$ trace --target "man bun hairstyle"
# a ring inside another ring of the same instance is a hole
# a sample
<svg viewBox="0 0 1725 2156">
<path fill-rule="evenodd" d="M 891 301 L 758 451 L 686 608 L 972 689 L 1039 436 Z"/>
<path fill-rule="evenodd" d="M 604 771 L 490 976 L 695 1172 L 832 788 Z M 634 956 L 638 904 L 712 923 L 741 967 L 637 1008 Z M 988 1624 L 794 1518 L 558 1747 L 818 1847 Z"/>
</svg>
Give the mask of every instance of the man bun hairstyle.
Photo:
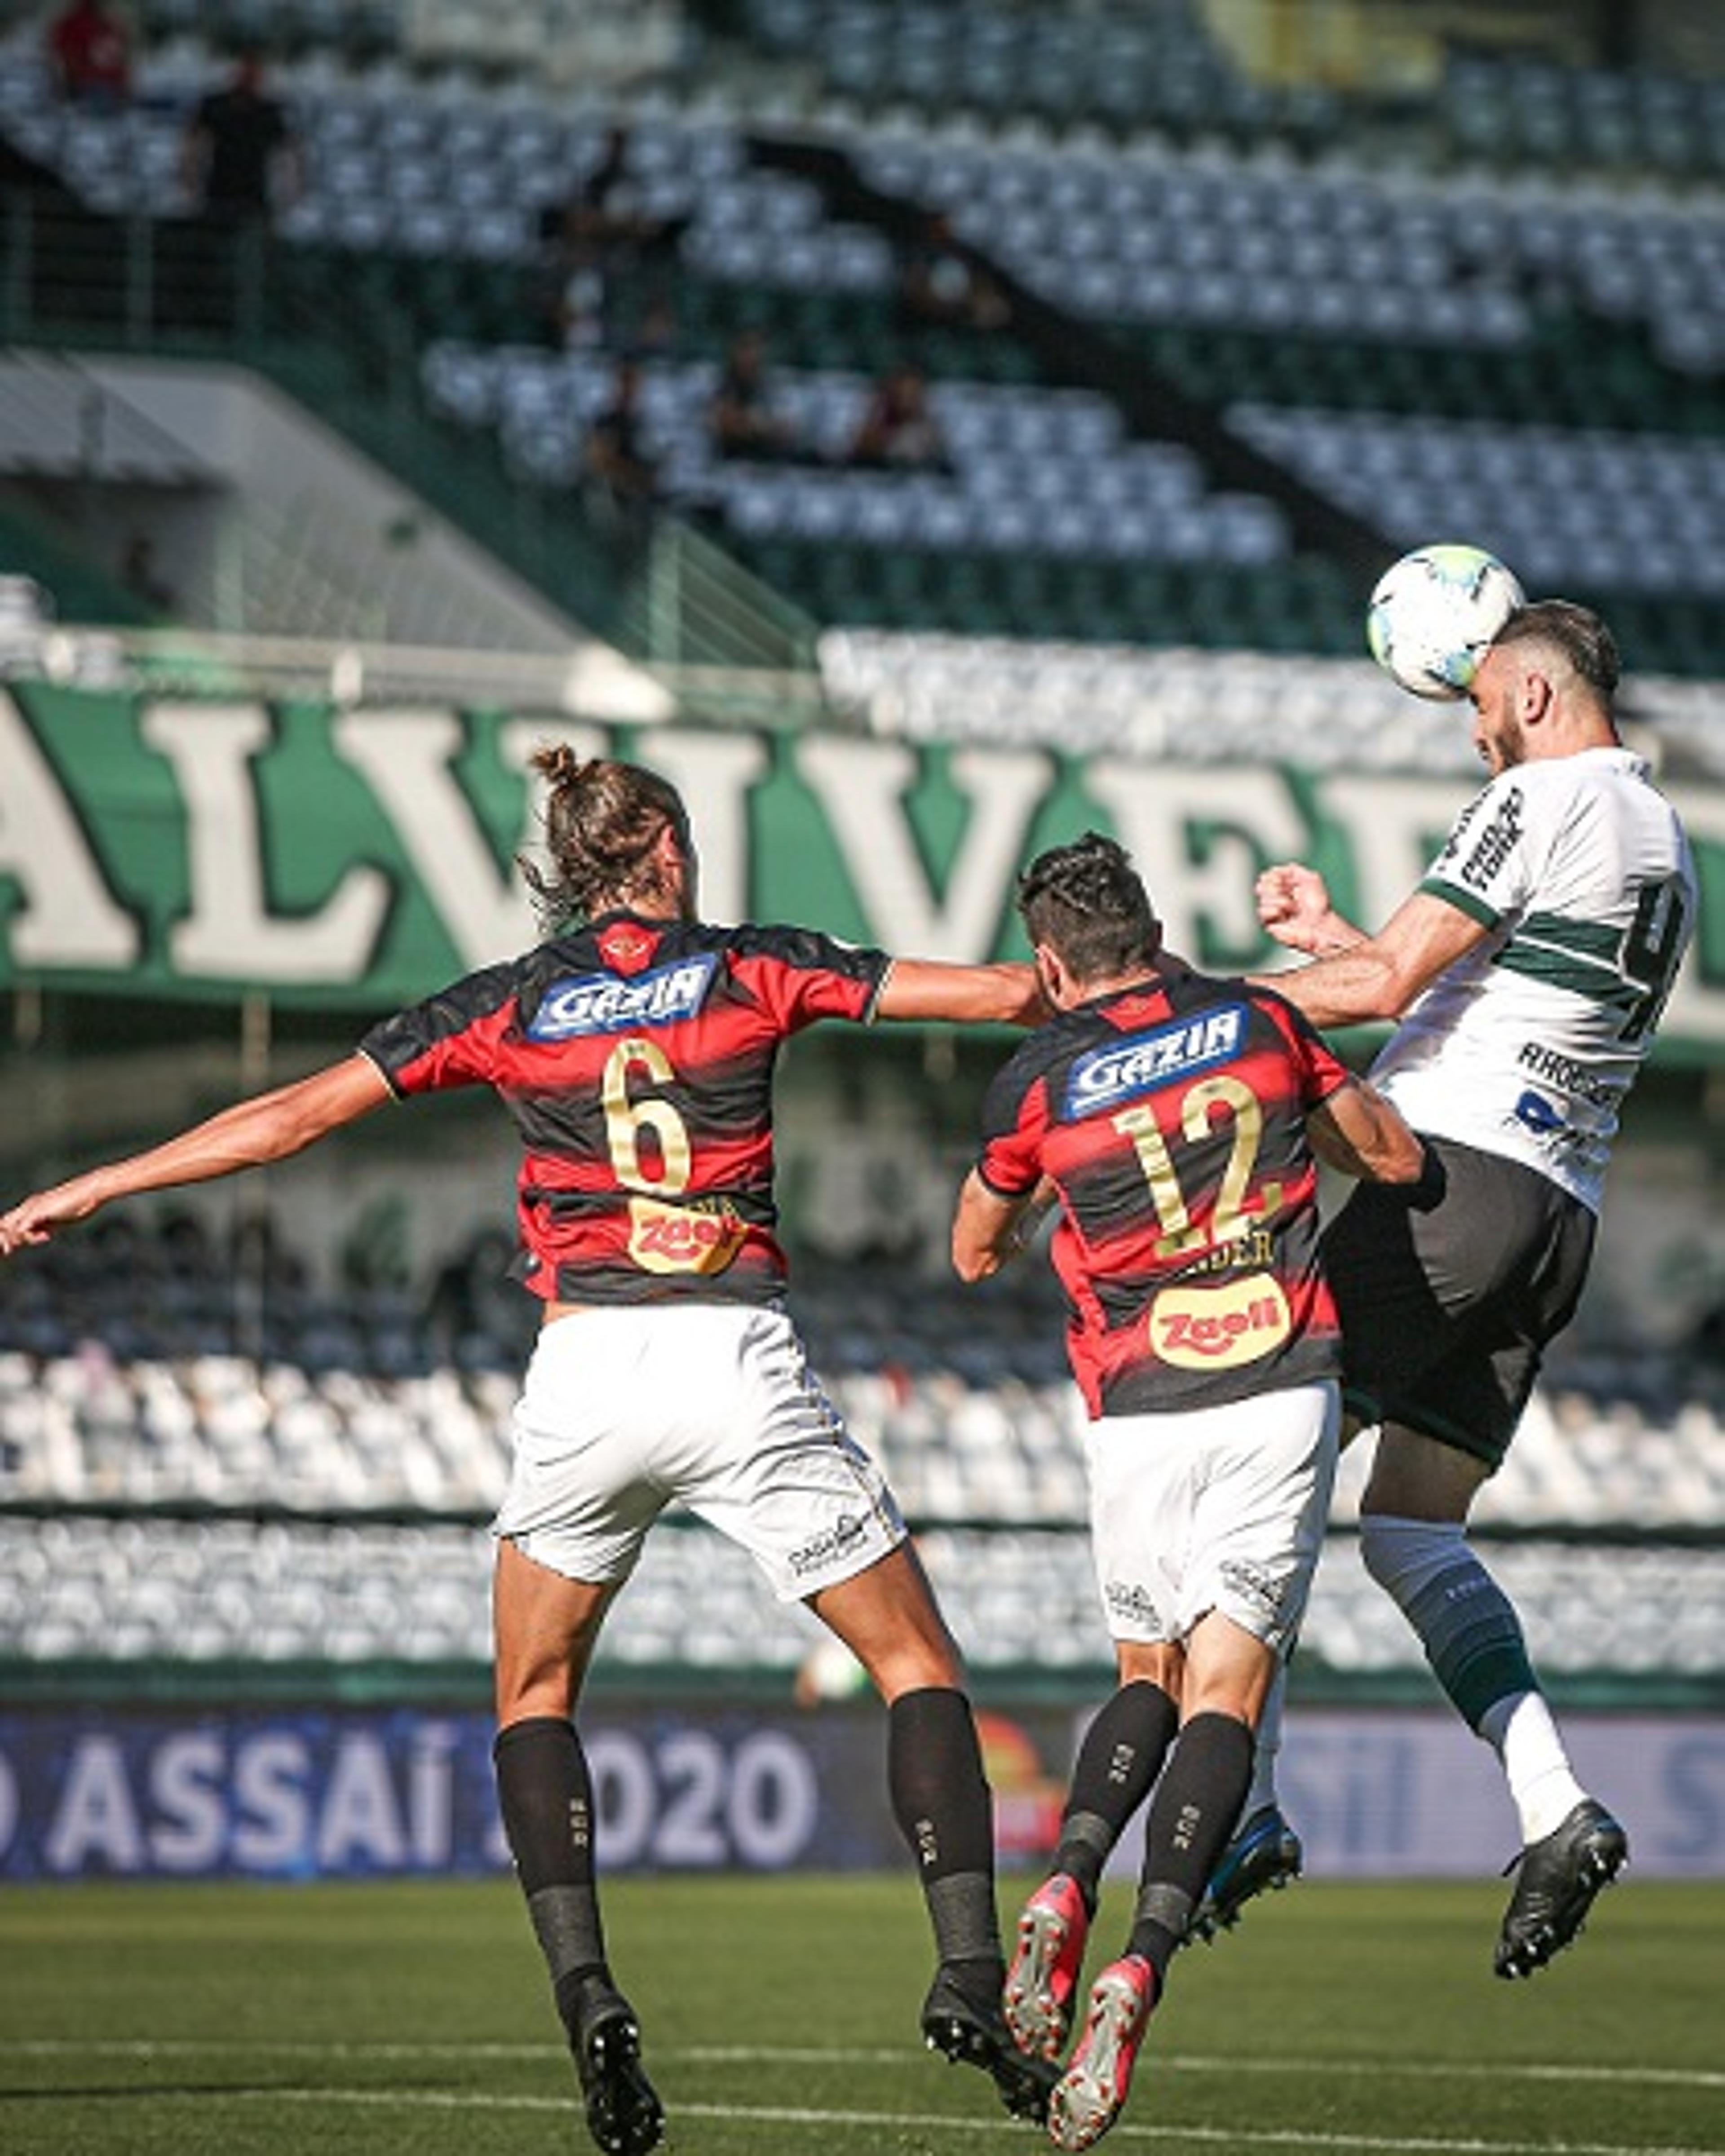
<svg viewBox="0 0 1725 2156">
<path fill-rule="evenodd" d="M 581 761 L 567 742 L 539 746 L 530 758 L 530 768 L 547 783 L 547 798 L 542 814 L 548 867 L 522 855 L 519 861 L 542 926 L 548 933 L 636 900 L 660 898 L 664 894 L 654 852 L 665 828 L 674 829 L 685 853 L 689 845 L 689 825 L 682 799 L 670 783 L 641 766 L 602 758 Z"/>
<path fill-rule="evenodd" d="M 1161 930 L 1147 891 L 1124 849 L 1116 841 L 1091 829 L 1075 842 L 1046 850 L 1037 856 L 1019 878 L 1016 905 L 1032 945 L 1047 944 L 1080 982 L 1117 978 L 1153 965 L 1160 947 Z"/>
</svg>

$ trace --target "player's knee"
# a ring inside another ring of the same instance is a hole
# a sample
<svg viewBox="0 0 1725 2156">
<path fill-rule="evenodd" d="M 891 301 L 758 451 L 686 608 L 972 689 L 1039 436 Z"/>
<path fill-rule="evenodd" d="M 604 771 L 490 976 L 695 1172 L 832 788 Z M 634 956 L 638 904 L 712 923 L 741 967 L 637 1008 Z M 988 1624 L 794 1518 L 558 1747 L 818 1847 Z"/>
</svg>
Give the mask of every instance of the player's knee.
<svg viewBox="0 0 1725 2156">
<path fill-rule="evenodd" d="M 1404 1606 L 1439 1574 L 1452 1568 L 1466 1550 L 1465 1529 L 1460 1522 L 1433 1522 L 1368 1513 L 1362 1516 L 1360 1525 L 1361 1558 L 1369 1576 L 1394 1599 Z"/>
</svg>

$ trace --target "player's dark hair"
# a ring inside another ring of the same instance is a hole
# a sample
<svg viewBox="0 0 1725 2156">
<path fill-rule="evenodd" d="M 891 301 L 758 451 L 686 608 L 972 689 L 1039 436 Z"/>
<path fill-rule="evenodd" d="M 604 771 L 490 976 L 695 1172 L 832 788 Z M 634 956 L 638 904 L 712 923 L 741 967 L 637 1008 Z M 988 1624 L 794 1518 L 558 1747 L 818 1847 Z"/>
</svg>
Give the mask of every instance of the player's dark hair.
<svg viewBox="0 0 1725 2156">
<path fill-rule="evenodd" d="M 523 855 L 519 864 L 533 895 L 535 907 L 547 931 L 592 918 L 608 907 L 665 896 L 652 855 L 665 829 L 671 827 L 686 852 L 690 836 L 686 812 L 678 792 L 667 780 L 641 766 L 599 758 L 582 761 L 567 743 L 542 745 L 530 757 L 531 768 L 547 782 L 547 796 L 542 816 L 550 867 L 546 870 Z"/>
<path fill-rule="evenodd" d="M 1618 688 L 1621 675 L 1620 658 L 1615 639 L 1603 619 L 1589 608 L 1564 599 L 1547 599 L 1530 603 L 1514 611 L 1493 639 L 1493 649 L 1540 641 L 1558 649 L 1580 679 L 1609 702 Z"/>
<path fill-rule="evenodd" d="M 1115 978 L 1155 963 L 1162 934 L 1148 893 L 1124 849 L 1112 839 L 1091 830 L 1076 841 L 1044 851 L 1020 875 L 1016 896 L 1020 918 L 1033 944 L 1048 944 L 1079 982 Z"/>
</svg>

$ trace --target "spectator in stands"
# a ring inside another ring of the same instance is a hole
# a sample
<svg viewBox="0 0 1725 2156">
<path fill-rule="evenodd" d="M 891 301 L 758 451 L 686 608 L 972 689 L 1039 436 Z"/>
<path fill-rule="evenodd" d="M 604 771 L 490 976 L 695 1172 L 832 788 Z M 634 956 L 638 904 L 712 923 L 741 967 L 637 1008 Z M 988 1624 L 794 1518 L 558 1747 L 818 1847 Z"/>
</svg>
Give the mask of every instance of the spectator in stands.
<svg viewBox="0 0 1725 2156">
<path fill-rule="evenodd" d="M 572 352 L 600 347 L 608 341 L 612 300 L 611 280 L 598 249 L 588 242 L 573 238 L 560 242 L 544 260 L 542 310 L 546 341 L 552 349 Z"/>
<path fill-rule="evenodd" d="M 628 358 L 618 366 L 612 398 L 593 422 L 585 444 L 585 473 L 589 496 L 602 515 L 633 542 L 645 537 L 659 495 L 659 465 L 645 444 L 640 410 L 641 368 Z"/>
<path fill-rule="evenodd" d="M 640 208 L 638 186 L 629 174 L 629 130 L 619 124 L 608 129 L 598 162 L 563 197 L 543 205 L 538 216 L 540 253 L 555 343 L 565 348 L 606 341 L 611 318 L 624 299 L 634 300 L 637 312 L 645 312 L 661 296 L 654 288 L 661 280 L 647 273 L 659 259 L 668 254 L 690 220 L 656 217 Z"/>
<path fill-rule="evenodd" d="M 1420 1177 L 1425 1153 L 1400 1117 L 1271 991 L 1203 976 L 1164 952 L 1149 895 L 1118 844 L 1092 833 L 1038 856 L 1020 880 L 1017 904 L 1055 1019 L 1019 1048 L 985 1096 L 982 1155 L 963 1185 L 953 1223 L 952 1260 L 964 1280 L 988 1276 L 1017 1253 L 1042 1209 L 1060 1206 L 1052 1258 L 1072 1311 L 1068 1353 L 1091 1419 L 1086 1446 L 1094 1559 L 1121 1680 L 1080 1747 L 1050 1875 L 1026 1905 L 1004 1999 L 1007 2022 L 1025 2051 L 1058 2060 L 1107 1857 L 1141 1803 L 1150 1800 L 1139 1893 L 1126 1951 L 1096 1979 L 1079 2043 L 1050 2102 L 1050 2133 L 1061 2148 L 1087 2149 L 1118 2117 L 1146 2025 L 1246 1793 L 1258 1712 L 1298 1626 L 1322 1541 L 1339 1443 L 1341 1341 L 1318 1260 L 1317 1161 L 1410 1188 Z"/>
<path fill-rule="evenodd" d="M 1552 599 L 1517 610 L 1481 660 L 1471 689 L 1476 747 L 1492 777 L 1457 820 L 1427 876 L 1376 935 L 1367 936 L 1335 912 L 1321 875 L 1297 863 L 1270 867 L 1258 880 L 1260 917 L 1274 939 L 1316 962 L 1275 978 L 1283 994 L 1321 1027 L 1400 1020 L 1373 1074 L 1430 1147 L 1436 1168 L 1417 1197 L 1361 1188 L 1326 1234 L 1325 1256 L 1343 1321 L 1349 1409 L 1378 1435 L 1360 1512 L 1366 1568 L 1408 1616 L 1440 1684 L 1466 1723 L 1498 1753 L 1519 1817 L 1524 1848 L 1493 1958 L 1500 1977 L 1530 1976 L 1572 1940 L 1628 1853 L 1625 1830 L 1579 1783 L 1532 1665 L 1516 1609 L 1466 1539 L 1471 1502 L 1504 1458 L 1549 1344 L 1573 1315 L 1589 1267 L 1604 1176 L 1620 1106 L 1645 1060 L 1697 915 L 1696 874 L 1681 821 L 1619 737 L 1613 710 L 1620 663 L 1609 629 L 1589 609 Z M 1240 1837 L 1219 1874 L 1220 1922 L 1299 1853 L 1277 1809 L 1267 1759 Z"/>
<path fill-rule="evenodd" d="M 774 403 L 765 337 L 758 329 L 748 329 L 739 335 L 730 346 L 709 411 L 709 433 L 715 453 L 723 459 L 764 462 L 797 461 L 808 453 L 799 429 Z"/>
<path fill-rule="evenodd" d="M 641 207 L 639 186 L 629 172 L 630 131 L 619 123 L 608 128 L 598 162 L 560 199 L 546 205 L 540 213 L 540 239 L 548 245 L 575 239 L 613 260 L 634 259 L 673 244 L 690 221 L 686 218 L 666 218 L 653 215 Z"/>
<path fill-rule="evenodd" d="M 1002 2019 L 990 1795 L 957 1655 L 880 1471 L 839 1424 L 784 1306 L 786 1266 L 773 1197 L 773 1078 L 784 1040 L 820 1019 L 1028 1023 L 1044 1012 L 1033 969 L 899 960 L 798 928 L 706 926 L 696 915 L 696 855 L 684 803 L 655 773 L 554 747 L 538 751 L 549 865 L 522 864 L 545 920 L 547 940 L 372 1028 L 354 1054 L 297 1082 L 240 1102 L 162 1144 L 26 1199 L 0 1217 L 0 1255 L 40 1244 L 116 1200 L 280 1161 L 392 1100 L 468 1085 L 494 1087 L 521 1132 L 519 1275 L 545 1310 L 515 1418 L 515 1467 L 495 1528 L 498 1790 L 503 1820 L 577 2066 L 593 2138 L 612 2156 L 643 2156 L 662 2139 L 662 2110 L 641 2065 L 637 2021 L 610 1974 L 595 1876 L 592 1779 L 573 1714 L 605 1616 L 665 1504 L 686 1502 L 751 1551 L 783 1599 L 803 1600 L 856 1654 L 886 1703 L 890 1799 L 918 1865 L 939 1960 L 921 2020 L 928 2043 L 989 2073 L 1009 2111 L 1040 2117 L 1055 2072 L 1018 2051 Z"/>
<path fill-rule="evenodd" d="M 47 36 L 48 60 L 64 100 L 109 111 L 119 109 L 129 102 L 132 88 L 131 38 L 128 23 L 104 0 L 74 0 L 52 19 Z"/>
<path fill-rule="evenodd" d="M 993 331 L 1004 327 L 1010 319 L 1010 305 L 1001 286 L 974 251 L 957 238 L 948 215 L 938 211 L 929 213 L 916 239 L 905 253 L 900 285 L 900 321 L 910 329 L 955 329 Z"/>
<path fill-rule="evenodd" d="M 850 447 L 849 462 L 855 467 L 890 470 L 917 470 L 949 474 L 952 469 L 943 430 L 930 404 L 926 378 L 919 368 L 906 362 L 893 367 L 875 387 Z"/>
<path fill-rule="evenodd" d="M 249 49 L 241 54 L 226 85 L 203 95 L 194 107 L 183 141 L 183 163 L 187 191 L 205 216 L 228 223 L 245 223 L 267 220 L 274 209 L 295 200 L 305 181 L 300 141 L 284 105 L 267 90 L 261 54 Z"/>
</svg>

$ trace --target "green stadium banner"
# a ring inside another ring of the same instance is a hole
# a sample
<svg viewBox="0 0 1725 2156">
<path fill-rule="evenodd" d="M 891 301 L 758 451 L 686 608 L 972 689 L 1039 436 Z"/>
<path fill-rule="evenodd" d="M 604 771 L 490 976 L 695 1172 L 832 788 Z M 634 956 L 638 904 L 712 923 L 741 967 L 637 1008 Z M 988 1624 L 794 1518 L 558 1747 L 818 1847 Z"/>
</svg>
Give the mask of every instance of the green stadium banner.
<svg viewBox="0 0 1725 2156">
<path fill-rule="evenodd" d="M 259 994 L 310 1010 L 381 1012 L 531 943 L 536 932 L 515 861 L 540 835 L 526 758 L 546 739 L 650 762 L 690 800 L 701 854 L 703 911 L 714 919 L 795 920 L 901 952 L 971 961 L 1023 953 L 1011 905 L 1014 874 L 1033 851 L 1094 826 L 1129 846 L 1151 885 L 1173 947 L 1205 967 L 1230 971 L 1276 960 L 1256 923 L 1252 884 L 1262 865 L 1301 857 L 1326 870 L 1343 909 L 1374 924 L 1418 881 L 1468 783 L 1407 774 L 1072 757 L 1033 747 L 927 747 L 834 732 L 765 732 L 666 724 L 628 729 L 502 711 L 148 696 L 85 690 L 26 680 L 0 688 L 0 987 L 219 1001 Z M 1704 918 L 1666 1017 L 1661 1054 L 1673 1060 L 1712 1060 L 1725 1043 L 1725 787 L 1676 786 L 1701 862 Z"/>
</svg>

